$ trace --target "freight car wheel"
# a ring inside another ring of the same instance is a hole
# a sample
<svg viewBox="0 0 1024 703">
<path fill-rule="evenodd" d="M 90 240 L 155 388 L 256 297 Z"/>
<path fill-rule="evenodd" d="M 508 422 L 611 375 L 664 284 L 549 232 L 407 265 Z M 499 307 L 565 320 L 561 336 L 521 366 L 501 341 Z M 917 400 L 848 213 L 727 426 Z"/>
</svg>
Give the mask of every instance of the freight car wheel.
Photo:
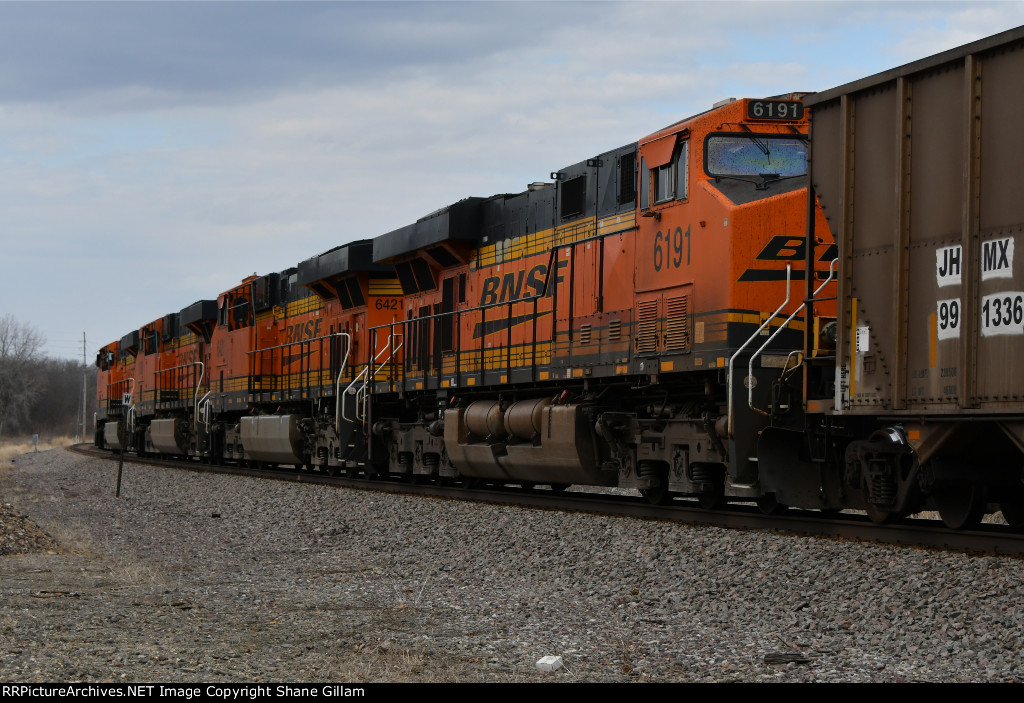
<svg viewBox="0 0 1024 703">
<path fill-rule="evenodd" d="M 976 484 L 938 484 L 932 491 L 932 498 L 945 525 L 951 529 L 956 530 L 969 529 L 978 525 L 984 515 L 986 506 L 984 488 Z"/>
<path fill-rule="evenodd" d="M 865 484 L 862 488 L 862 493 L 864 508 L 867 515 L 872 522 L 878 525 L 885 525 L 895 520 L 895 514 L 876 504 L 871 501 L 869 488 Z"/>
</svg>

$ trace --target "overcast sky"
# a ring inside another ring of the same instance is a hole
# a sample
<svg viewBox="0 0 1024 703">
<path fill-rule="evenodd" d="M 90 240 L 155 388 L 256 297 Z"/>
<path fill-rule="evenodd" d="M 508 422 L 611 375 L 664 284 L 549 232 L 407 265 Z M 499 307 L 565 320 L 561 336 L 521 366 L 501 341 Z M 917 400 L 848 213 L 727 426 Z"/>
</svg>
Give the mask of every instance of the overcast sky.
<svg viewBox="0 0 1024 703">
<path fill-rule="evenodd" d="M 279 271 L 339 244 L 388 232 L 463 197 L 518 192 L 557 169 L 633 141 L 724 98 L 823 90 L 1024 24 L 1023 2 L 412 2 L 0 2 L 0 312 L 31 323 L 46 335 L 48 355 L 81 359 L 83 331 L 90 364 L 99 346 L 202 298 L 212 298 L 250 274 Z"/>
</svg>

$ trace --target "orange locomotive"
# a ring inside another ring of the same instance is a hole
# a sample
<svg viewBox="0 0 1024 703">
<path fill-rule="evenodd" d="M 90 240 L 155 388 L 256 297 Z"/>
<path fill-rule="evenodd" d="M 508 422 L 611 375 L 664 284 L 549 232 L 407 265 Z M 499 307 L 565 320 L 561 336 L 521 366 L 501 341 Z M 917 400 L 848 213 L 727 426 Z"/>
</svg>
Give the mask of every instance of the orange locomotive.
<svg viewBox="0 0 1024 703">
<path fill-rule="evenodd" d="M 387 472 L 559 486 L 575 483 L 638 488 L 657 502 L 674 494 L 698 496 L 709 506 L 728 498 L 771 502 L 758 487 L 754 440 L 766 423 L 779 378 L 798 366 L 804 321 L 799 314 L 805 264 L 807 119 L 799 94 L 776 99 L 730 101 L 644 139 L 551 174 L 555 184 L 534 184 L 525 193 L 464 200 L 374 241 L 375 260 L 393 264 L 405 294 L 402 320 L 372 331 L 404 340 L 406 355 L 369 389 L 379 406 L 372 429 L 386 447 Z M 827 281 L 835 248 L 830 240 L 815 242 L 814 278 Z M 761 348 L 757 369 L 730 369 L 728 361 L 754 339 Z M 729 380 L 735 375 L 754 378 L 751 402 Z M 404 397 L 400 406 L 390 398 L 396 388 Z"/>
<path fill-rule="evenodd" d="M 347 407 L 333 401 L 366 375 L 369 345 L 364 342 L 367 327 L 394 320 L 399 288 L 391 268 L 370 261 L 371 243 L 363 240 L 339 247 L 279 273 L 251 277 L 212 300 L 203 300 L 154 322 L 103 349 L 98 356 L 100 410 L 96 443 L 113 448 L 124 446 L 134 452 L 196 457 L 219 463 L 226 461 L 323 467 L 334 471 L 364 459 L 366 439 L 335 431 L 343 417 L 360 413 L 354 392 L 347 395 Z"/>
<path fill-rule="evenodd" d="M 465 199 L 398 230 L 331 250 L 278 274 L 251 277 L 212 301 L 202 301 L 141 328 L 143 352 L 134 374 L 142 394 L 123 411 L 111 406 L 106 418 L 127 425 L 129 449 L 262 464 L 290 464 L 325 470 L 564 486 L 572 483 L 638 488 L 657 502 L 674 494 L 698 496 L 708 506 L 726 499 L 767 500 L 758 486 L 754 441 L 797 362 L 804 322 L 794 289 L 805 277 L 807 117 L 799 93 L 772 99 L 729 101 L 636 142 L 552 173 L 553 183 L 534 183 L 524 193 Z M 814 279 L 827 279 L 834 246 L 825 238 L 814 246 Z M 740 350 L 758 348 L 759 362 L 748 371 L 730 364 Z M 138 334 L 117 348 L 122 355 L 139 348 Z M 101 395 L 128 381 L 111 373 Z"/>
</svg>

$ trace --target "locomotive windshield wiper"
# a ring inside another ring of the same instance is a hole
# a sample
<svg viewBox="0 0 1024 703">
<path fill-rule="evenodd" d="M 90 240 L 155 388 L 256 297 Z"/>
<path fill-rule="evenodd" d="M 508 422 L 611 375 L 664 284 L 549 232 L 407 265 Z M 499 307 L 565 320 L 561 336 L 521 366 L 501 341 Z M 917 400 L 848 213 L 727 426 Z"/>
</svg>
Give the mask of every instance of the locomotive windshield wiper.
<svg viewBox="0 0 1024 703">
<path fill-rule="evenodd" d="M 756 175 L 751 173 L 749 177 L 720 175 L 715 176 L 716 182 L 723 180 L 734 180 L 753 184 L 756 190 L 768 190 L 769 184 L 795 178 L 805 177 L 807 174 L 796 174 L 783 176 L 777 173 L 757 173 Z"/>
</svg>

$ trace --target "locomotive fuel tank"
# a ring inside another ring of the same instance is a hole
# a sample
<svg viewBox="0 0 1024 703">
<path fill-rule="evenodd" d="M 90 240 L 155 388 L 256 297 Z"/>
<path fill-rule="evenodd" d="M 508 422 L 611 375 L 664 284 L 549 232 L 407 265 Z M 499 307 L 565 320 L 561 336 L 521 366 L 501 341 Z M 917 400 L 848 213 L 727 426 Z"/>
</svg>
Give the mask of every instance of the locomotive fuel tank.
<svg viewBox="0 0 1024 703">
<path fill-rule="evenodd" d="M 617 476 L 601 472 L 603 453 L 593 429 L 592 407 L 582 404 L 553 405 L 549 402 L 534 400 L 504 408 L 496 401 L 473 402 L 466 408 L 449 409 L 445 412 L 444 439 L 449 458 L 462 475 L 476 478 L 554 484 L 615 485 Z M 537 429 L 527 440 L 519 436 L 528 433 L 529 429 Z M 518 432 L 510 434 L 505 425 L 510 425 Z"/>
</svg>

